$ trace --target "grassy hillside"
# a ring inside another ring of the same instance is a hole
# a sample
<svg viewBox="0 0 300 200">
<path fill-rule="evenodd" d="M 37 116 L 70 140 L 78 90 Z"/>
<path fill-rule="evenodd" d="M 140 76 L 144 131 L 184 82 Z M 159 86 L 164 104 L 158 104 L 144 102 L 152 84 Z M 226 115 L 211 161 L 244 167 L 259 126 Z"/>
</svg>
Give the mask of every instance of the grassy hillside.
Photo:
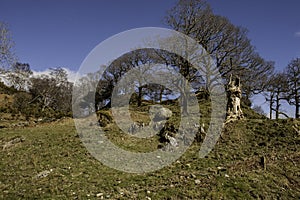
<svg viewBox="0 0 300 200">
<path fill-rule="evenodd" d="M 198 154 L 201 143 L 194 143 L 182 157 L 171 165 L 155 172 L 142 174 L 131 174 L 108 168 L 92 157 L 82 144 L 76 132 L 73 121 L 69 118 L 54 123 L 44 124 L 35 127 L 17 128 L 0 128 L 0 155 L 1 161 L 0 166 L 1 170 L 0 177 L 0 199 L 137 199 L 300 199 L 300 137 L 299 132 L 300 122 L 295 120 L 281 120 L 277 121 L 265 119 L 247 119 L 228 124 L 214 149 L 205 158 L 199 159 Z M 157 148 L 158 138 L 154 137 L 147 142 L 135 140 L 125 134 L 120 133 L 114 125 L 107 125 L 105 129 L 111 140 L 128 150 L 137 151 L 146 151 Z M 146 107 L 132 113 L 133 118 L 147 121 L 147 117 L 144 112 Z M 201 108 L 202 112 L 209 112 L 209 106 L 204 104 Z M 248 115 L 254 117 L 248 109 Z M 208 123 L 207 119 L 203 118 L 204 123 Z"/>
</svg>

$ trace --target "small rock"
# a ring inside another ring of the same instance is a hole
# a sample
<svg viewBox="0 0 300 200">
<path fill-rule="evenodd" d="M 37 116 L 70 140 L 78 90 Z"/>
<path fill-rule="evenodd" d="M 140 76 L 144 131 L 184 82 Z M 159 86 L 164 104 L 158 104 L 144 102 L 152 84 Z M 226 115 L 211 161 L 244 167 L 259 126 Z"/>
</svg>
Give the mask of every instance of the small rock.
<svg viewBox="0 0 300 200">
<path fill-rule="evenodd" d="M 196 175 L 192 174 L 191 175 L 190 174 L 191 178 L 197 178 Z"/>
<path fill-rule="evenodd" d="M 149 113 L 153 116 L 154 116 L 154 121 L 160 121 L 165 120 L 171 117 L 172 115 L 172 111 L 167 108 L 165 108 L 161 106 L 158 106 L 154 105 L 156 106 L 151 106 L 150 111 L 149 109 Z"/>
<path fill-rule="evenodd" d="M 195 184 L 200 184 L 202 182 L 198 179 L 196 179 L 195 182 Z"/>
<path fill-rule="evenodd" d="M 147 200 L 151 200 L 151 198 L 147 196 L 146 197 Z"/>
<path fill-rule="evenodd" d="M 209 168 L 208 167 L 208 172 L 211 172 L 215 174 L 217 173 L 217 171 L 213 169 Z"/>
<path fill-rule="evenodd" d="M 169 140 L 169 144 L 174 147 L 178 147 L 178 143 L 176 139 L 173 137 L 168 135 L 165 137 Z"/>
<path fill-rule="evenodd" d="M 36 175 L 36 178 L 43 178 L 48 176 L 53 170 L 54 169 L 49 169 L 51 170 L 45 170 L 41 172 Z"/>
<path fill-rule="evenodd" d="M 217 167 L 218 171 L 226 171 L 226 168 L 222 167 L 218 166 L 220 167 Z"/>
<path fill-rule="evenodd" d="M 96 194 L 96 197 L 100 197 L 103 196 L 103 193 L 100 193 Z"/>
<path fill-rule="evenodd" d="M 229 178 L 229 175 L 227 174 L 224 175 L 226 176 L 224 177 Z"/>
<path fill-rule="evenodd" d="M 16 137 L 11 140 L 7 142 L 3 145 L 3 150 L 4 150 L 13 146 L 24 141 L 25 139 L 21 137 Z"/>
</svg>

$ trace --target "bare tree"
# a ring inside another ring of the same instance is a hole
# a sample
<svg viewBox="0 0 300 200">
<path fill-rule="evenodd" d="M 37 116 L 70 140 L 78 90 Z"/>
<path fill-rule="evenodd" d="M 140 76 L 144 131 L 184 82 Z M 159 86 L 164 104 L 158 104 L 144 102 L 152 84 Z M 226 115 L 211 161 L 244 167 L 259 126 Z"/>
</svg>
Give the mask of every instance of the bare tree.
<svg viewBox="0 0 300 200">
<path fill-rule="evenodd" d="M 53 106 L 54 109 L 63 113 L 69 114 L 67 113 L 71 112 L 72 93 L 73 85 L 73 84 L 68 81 L 68 76 L 67 71 L 63 68 L 60 67 L 56 68 L 50 68 L 51 72 L 50 71 L 50 76 L 54 79 L 53 84 L 53 88 L 56 88 L 55 104 Z"/>
<path fill-rule="evenodd" d="M 271 120 L 272 118 L 272 111 L 276 112 L 275 113 L 275 119 L 278 119 L 280 114 L 288 118 L 289 116 L 282 111 L 281 108 L 281 102 L 286 100 L 287 99 L 286 95 L 288 91 L 288 84 L 287 77 L 285 73 L 278 73 L 273 75 L 272 75 L 270 79 L 269 78 L 269 83 L 265 93 L 266 101 L 269 102 L 269 106 L 270 114 L 269 116 Z"/>
<path fill-rule="evenodd" d="M 29 93 L 25 92 L 18 92 L 14 94 L 13 102 L 12 106 L 15 110 L 15 111 L 19 112 L 23 114 L 27 117 L 28 117 L 33 113 L 32 110 L 31 103 L 32 97 Z"/>
<path fill-rule="evenodd" d="M 41 112 L 45 112 L 46 108 L 61 113 L 68 114 L 71 112 L 72 90 L 73 84 L 67 81 L 67 72 L 62 68 L 52 68 L 50 75 L 43 75 L 39 77 L 34 77 L 30 79 L 32 84 L 30 90 L 29 90 L 33 98 L 32 102 L 37 104 L 41 107 Z"/>
<path fill-rule="evenodd" d="M 149 74 L 149 70 L 151 69 L 151 65 L 155 60 L 153 56 L 154 54 L 152 49 L 139 49 L 123 55 L 119 58 L 111 63 L 107 69 L 106 69 L 101 78 L 99 78 L 96 93 L 96 104 L 103 104 L 104 101 L 106 104 L 110 105 L 111 97 L 114 87 L 118 85 L 118 89 L 120 94 L 120 98 L 132 93 L 132 92 L 136 93 L 137 106 L 141 106 L 143 97 L 144 97 L 147 87 L 148 87 L 143 79 L 143 74 Z M 122 77 L 128 72 L 133 69 L 136 69 L 131 73 L 137 73 L 135 77 L 134 74 L 132 74 L 131 77 L 134 76 L 134 80 L 130 79 L 131 80 L 125 80 L 127 84 L 125 84 L 123 88 L 120 84 L 118 84 Z M 130 84 L 134 86 L 134 91 L 128 90 Z"/>
<path fill-rule="evenodd" d="M 265 83 L 261 84 L 266 79 L 261 77 L 268 75 L 273 70 L 273 66 L 263 60 L 254 50 L 254 48 L 247 37 L 247 30 L 241 27 L 235 26 L 226 18 L 221 16 L 215 15 L 205 0 L 179 0 L 179 2 L 170 10 L 165 18 L 165 22 L 175 30 L 183 33 L 195 39 L 211 55 L 215 62 L 217 68 L 223 77 L 228 78 L 230 74 L 238 75 L 242 80 L 246 95 L 250 97 L 253 92 L 261 92 L 266 84 Z M 253 82 L 260 82 L 260 84 L 253 85 Z"/>
<path fill-rule="evenodd" d="M 10 68 L 12 65 L 16 60 L 16 58 L 14 52 L 14 42 L 13 42 L 11 34 L 6 23 L 0 21 L 0 70 L 4 70 Z"/>
<path fill-rule="evenodd" d="M 164 98 L 168 100 L 172 94 L 172 90 L 169 89 L 162 85 L 158 84 L 150 84 L 145 87 L 145 96 L 146 96 L 151 100 L 154 102 L 157 102 L 162 103 Z"/>
<path fill-rule="evenodd" d="M 288 100 L 289 104 L 295 106 L 295 118 L 300 118 L 300 58 L 296 58 L 289 63 L 286 69 L 286 74 L 287 74 L 289 90 L 288 95 Z"/>
<path fill-rule="evenodd" d="M 30 68 L 30 65 L 26 63 L 22 63 L 16 62 L 12 67 L 11 69 L 6 72 L 7 76 L 7 80 L 8 79 L 10 83 L 15 89 L 24 91 L 29 89 L 31 83 L 30 82 L 30 77 L 32 74 L 32 72 Z"/>
</svg>

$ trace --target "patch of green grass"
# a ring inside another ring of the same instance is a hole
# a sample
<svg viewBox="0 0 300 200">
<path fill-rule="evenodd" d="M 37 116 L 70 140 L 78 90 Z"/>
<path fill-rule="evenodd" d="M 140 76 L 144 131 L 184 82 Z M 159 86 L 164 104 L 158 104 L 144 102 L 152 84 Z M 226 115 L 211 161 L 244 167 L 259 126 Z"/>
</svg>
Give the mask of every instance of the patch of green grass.
<svg viewBox="0 0 300 200">
<path fill-rule="evenodd" d="M 142 174 L 131 174 L 115 170 L 105 166 L 91 156 L 82 143 L 76 132 L 73 121 L 69 119 L 54 123 L 45 124 L 34 127 L 7 129 L 0 129 L 0 142 L 1 146 L 16 137 L 21 137 L 25 140 L 5 149 L 0 148 L 0 199 L 102 199 L 145 199 L 149 197 L 153 199 L 285 199 L 300 199 L 300 155 L 299 151 L 300 143 L 300 136 L 292 127 L 300 121 L 288 120 L 246 119 L 228 124 L 214 149 L 204 158 L 200 159 L 198 155 L 201 143 L 195 143 L 174 163 L 158 171 Z M 154 137 L 146 141 L 137 139 L 120 132 L 119 128 L 114 125 L 110 125 L 104 128 L 108 137 L 116 144 L 129 151 L 142 152 L 152 151 L 156 149 L 158 144 L 158 138 Z M 142 110 L 134 113 L 134 120 L 140 119 L 148 120 Z M 209 108 L 204 104 L 199 106 L 203 113 L 209 114 Z M 45 171 L 50 173 L 44 177 L 37 177 L 40 173 Z M 209 117 L 201 119 L 208 125 Z M 176 118 L 171 119 L 176 122 Z M 265 162 L 261 162 L 264 157 Z"/>
</svg>

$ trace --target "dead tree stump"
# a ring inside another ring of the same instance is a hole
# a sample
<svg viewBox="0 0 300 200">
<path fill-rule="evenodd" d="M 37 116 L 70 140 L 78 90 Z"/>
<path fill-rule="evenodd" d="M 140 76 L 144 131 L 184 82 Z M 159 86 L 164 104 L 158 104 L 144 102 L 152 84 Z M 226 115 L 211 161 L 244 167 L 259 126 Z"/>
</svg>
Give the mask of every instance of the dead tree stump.
<svg viewBox="0 0 300 200">
<path fill-rule="evenodd" d="M 232 121 L 244 118 L 243 111 L 242 113 L 241 106 L 241 101 L 242 93 L 240 79 L 239 77 L 235 76 L 233 77 L 231 74 L 229 82 L 226 88 L 228 97 L 226 122 L 227 121 Z"/>
</svg>

